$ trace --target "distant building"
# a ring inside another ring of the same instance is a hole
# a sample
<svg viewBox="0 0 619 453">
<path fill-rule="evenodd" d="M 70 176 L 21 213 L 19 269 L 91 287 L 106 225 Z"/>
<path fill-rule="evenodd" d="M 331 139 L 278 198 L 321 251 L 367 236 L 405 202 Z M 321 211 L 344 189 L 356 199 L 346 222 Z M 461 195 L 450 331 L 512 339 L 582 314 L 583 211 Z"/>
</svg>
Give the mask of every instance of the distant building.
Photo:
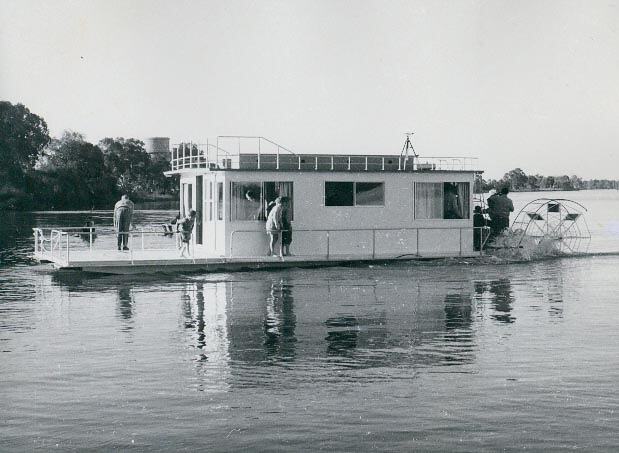
<svg viewBox="0 0 619 453">
<path fill-rule="evenodd" d="M 147 152 L 153 159 L 170 161 L 170 137 L 149 137 L 144 140 L 146 153 Z"/>
</svg>

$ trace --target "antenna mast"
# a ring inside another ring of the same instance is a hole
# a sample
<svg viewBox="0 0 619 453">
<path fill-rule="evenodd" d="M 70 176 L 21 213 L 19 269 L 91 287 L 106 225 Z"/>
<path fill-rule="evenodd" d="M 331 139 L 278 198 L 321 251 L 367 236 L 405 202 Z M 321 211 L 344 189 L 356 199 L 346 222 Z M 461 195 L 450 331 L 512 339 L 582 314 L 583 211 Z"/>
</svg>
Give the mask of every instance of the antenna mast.
<svg viewBox="0 0 619 453">
<path fill-rule="evenodd" d="M 414 132 L 405 133 L 406 139 L 400 154 L 400 159 L 403 160 L 403 164 L 402 169 L 405 170 L 410 155 L 413 159 L 413 166 L 414 164 L 414 158 L 418 157 L 411 142 L 411 138 Z"/>
</svg>

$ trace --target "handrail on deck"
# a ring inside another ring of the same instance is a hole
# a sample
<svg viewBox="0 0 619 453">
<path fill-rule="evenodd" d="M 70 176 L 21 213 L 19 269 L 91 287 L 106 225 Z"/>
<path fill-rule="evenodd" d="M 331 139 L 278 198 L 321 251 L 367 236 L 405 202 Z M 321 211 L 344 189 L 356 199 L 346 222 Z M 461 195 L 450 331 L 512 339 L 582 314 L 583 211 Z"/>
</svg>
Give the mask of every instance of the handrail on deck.
<svg viewBox="0 0 619 453">
<path fill-rule="evenodd" d="M 53 227 L 39 227 L 33 228 L 34 244 L 34 254 L 38 257 L 56 259 L 62 259 L 67 267 L 71 262 L 71 251 L 76 249 L 71 243 L 70 238 L 72 234 L 77 235 L 88 234 L 88 251 L 92 254 L 95 234 L 98 235 L 105 234 L 116 237 L 120 234 L 128 235 L 129 256 L 129 260 L 133 266 L 135 260 L 134 251 L 134 246 L 137 242 L 139 237 L 139 245 L 138 250 L 142 251 L 149 250 L 155 251 L 162 250 L 177 250 L 179 247 L 180 235 L 180 231 L 172 232 L 176 239 L 174 249 L 147 248 L 145 245 L 145 236 L 162 236 L 161 231 L 147 230 L 141 228 L 126 232 L 119 233 L 113 230 L 107 229 L 96 229 L 96 227 L 68 227 L 60 229 Z M 195 241 L 192 240 L 190 257 L 195 263 Z M 101 248 L 100 251 L 113 251 L 117 248 Z M 84 248 L 76 248 L 80 251 Z"/>
<path fill-rule="evenodd" d="M 372 259 L 376 258 L 376 231 L 392 232 L 407 231 L 416 231 L 416 238 L 415 254 L 408 253 L 401 256 L 407 256 L 411 255 L 420 256 L 419 251 L 419 230 L 459 230 L 459 256 L 462 256 L 462 230 L 473 231 L 480 230 L 482 242 L 479 251 L 481 255 L 488 236 L 486 235 L 484 240 L 483 231 L 488 231 L 490 227 L 456 226 L 436 226 L 428 227 L 420 226 L 418 227 L 384 228 L 331 229 L 295 229 L 290 231 L 299 232 L 313 232 L 326 233 L 327 244 L 326 245 L 326 258 L 329 259 L 331 247 L 330 241 L 331 233 L 342 232 L 349 232 L 354 233 L 372 231 Z M 234 245 L 234 238 L 237 233 L 257 233 L 264 235 L 264 230 L 235 230 L 230 233 L 229 257 L 233 257 Z M 279 230 L 283 232 L 288 230 Z"/>
</svg>

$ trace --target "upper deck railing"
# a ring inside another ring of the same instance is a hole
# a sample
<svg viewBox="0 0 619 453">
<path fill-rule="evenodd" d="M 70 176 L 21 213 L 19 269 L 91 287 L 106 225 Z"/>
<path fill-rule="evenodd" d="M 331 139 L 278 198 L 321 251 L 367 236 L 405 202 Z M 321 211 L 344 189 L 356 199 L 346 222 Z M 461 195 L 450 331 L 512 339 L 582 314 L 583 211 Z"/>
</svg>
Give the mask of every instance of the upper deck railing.
<svg viewBox="0 0 619 453">
<path fill-rule="evenodd" d="M 390 172 L 401 171 L 473 171 L 478 170 L 478 159 L 473 157 L 427 157 L 392 155 L 314 154 L 296 154 L 287 148 L 265 137 L 253 136 L 219 136 L 215 143 L 200 144 L 196 143 L 183 143 L 173 146 L 171 152 L 171 171 L 176 172 L 191 169 L 232 170 L 331 171 L 362 171 L 377 172 L 386 171 Z"/>
</svg>

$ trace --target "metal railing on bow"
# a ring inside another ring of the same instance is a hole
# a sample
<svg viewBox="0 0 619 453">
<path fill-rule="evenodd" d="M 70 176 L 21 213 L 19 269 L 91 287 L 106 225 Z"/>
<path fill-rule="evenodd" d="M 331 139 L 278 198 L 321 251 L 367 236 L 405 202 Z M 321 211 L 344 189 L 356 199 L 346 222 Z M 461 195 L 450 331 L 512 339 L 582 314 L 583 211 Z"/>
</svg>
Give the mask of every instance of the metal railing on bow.
<svg viewBox="0 0 619 453">
<path fill-rule="evenodd" d="M 87 259 L 92 261 L 107 260 L 128 261 L 132 264 L 137 260 L 146 258 L 151 259 L 162 258 L 160 259 L 180 258 L 179 251 L 181 244 L 181 233 L 176 231 L 162 231 L 160 226 L 150 228 L 137 228 L 128 232 L 118 233 L 110 227 L 67 227 L 33 228 L 34 244 L 34 256 L 39 259 L 62 263 L 67 266 L 73 261 Z M 195 241 L 189 241 L 188 259 L 195 260 Z M 122 250 L 123 246 L 127 246 L 127 250 Z M 126 241 L 121 237 L 126 235 Z"/>
</svg>

